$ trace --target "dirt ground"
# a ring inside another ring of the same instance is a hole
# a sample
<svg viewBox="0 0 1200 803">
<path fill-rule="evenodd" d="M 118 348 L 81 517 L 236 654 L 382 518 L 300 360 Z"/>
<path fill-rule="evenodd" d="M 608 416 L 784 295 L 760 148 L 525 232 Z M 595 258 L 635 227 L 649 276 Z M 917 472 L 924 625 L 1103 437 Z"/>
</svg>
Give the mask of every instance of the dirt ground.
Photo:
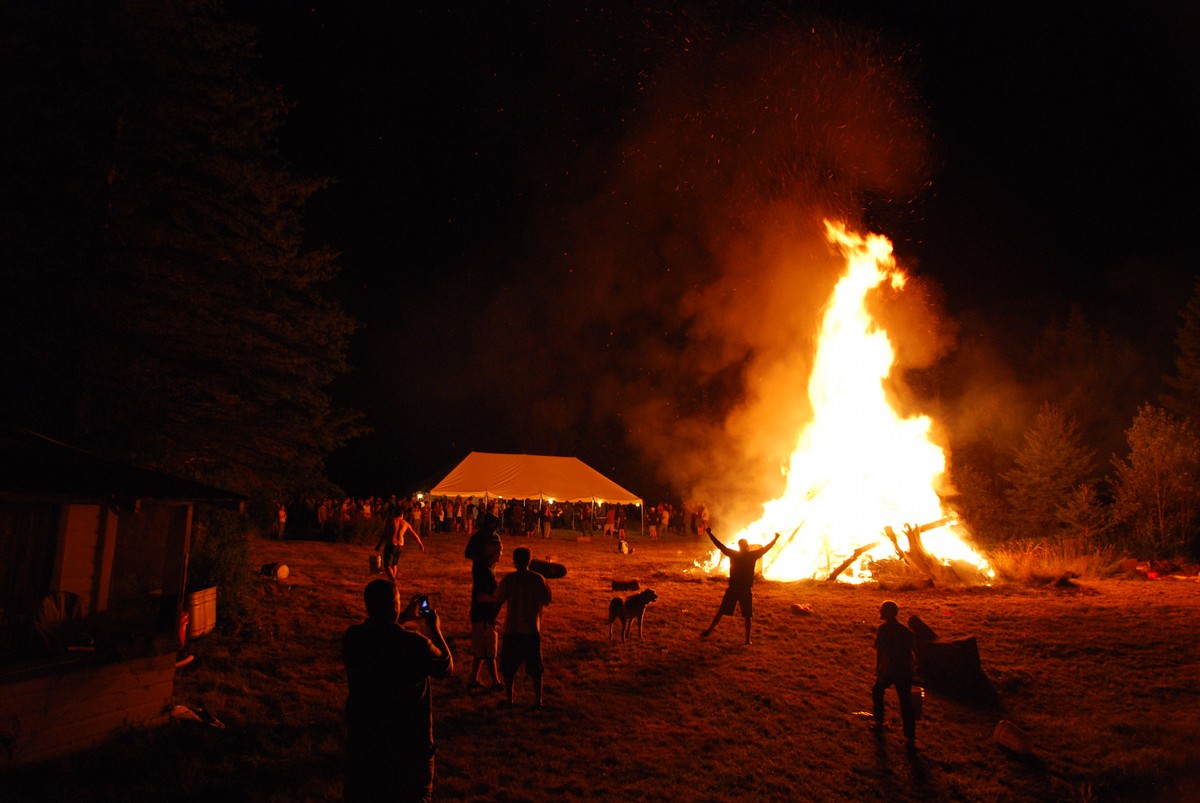
<svg viewBox="0 0 1200 803">
<path fill-rule="evenodd" d="M 756 584 L 753 645 L 743 645 L 741 618 L 725 618 L 707 641 L 698 638 L 720 601 L 725 578 L 704 578 L 691 567 L 705 545 L 683 537 L 633 538 L 634 555 L 619 555 L 612 541 L 556 531 L 552 540 L 507 538 L 499 574 L 512 568 L 507 554 L 518 544 L 568 567 L 543 618 L 547 705 L 531 710 L 528 680 L 518 676 L 516 708 L 501 708 L 502 693 L 467 691 L 471 662 L 467 602 L 470 580 L 463 535 L 433 535 L 422 552 L 407 547 L 401 559 L 401 593 L 429 592 L 455 652 L 455 676 L 434 686 L 438 800 L 885 800 L 889 801 L 1200 800 L 1200 741 L 1194 737 L 1200 699 L 1199 581 L 1184 579 L 1087 581 L 1067 588 L 991 587 L 896 590 L 818 582 Z M 176 703 L 208 710 L 224 728 L 184 720 L 57 761 L 5 773 L 0 796 L 12 800 L 340 800 L 344 679 L 338 648 L 343 631 L 363 616 L 361 591 L 369 580 L 367 547 L 328 543 L 255 541 L 251 546 L 254 565 L 280 562 L 288 567 L 288 578 L 258 577 L 251 620 L 235 632 L 214 632 L 186 646 L 194 660 L 177 672 Z M 889 730 L 877 740 L 860 713 L 869 707 L 878 605 L 888 596 L 899 602 L 902 620 L 916 613 L 944 638 L 977 637 L 984 670 L 999 699 L 992 705 L 964 702 L 928 690 L 915 754 L 904 750 L 894 696 L 888 696 Z M 646 617 L 644 638 L 626 643 L 608 639 L 606 614 L 614 580 L 636 579 L 660 595 Z M 997 747 L 992 733 L 1002 718 L 1026 731 L 1033 751 L 1022 756 Z"/>
</svg>

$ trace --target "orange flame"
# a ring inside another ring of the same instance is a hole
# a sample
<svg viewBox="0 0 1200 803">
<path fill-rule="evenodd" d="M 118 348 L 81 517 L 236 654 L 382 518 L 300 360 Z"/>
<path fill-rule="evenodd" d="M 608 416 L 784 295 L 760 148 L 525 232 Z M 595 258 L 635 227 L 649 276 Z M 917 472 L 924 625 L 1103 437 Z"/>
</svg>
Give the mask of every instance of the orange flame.
<svg viewBox="0 0 1200 803">
<path fill-rule="evenodd" d="M 826 220 L 827 236 L 846 256 L 846 271 L 837 284 L 824 311 L 808 390 L 814 417 L 801 432 L 786 469 L 786 490 L 780 498 L 765 503 L 762 517 L 733 537 L 730 544 L 742 539 L 766 542 L 775 531 L 784 534 L 775 548 L 763 558 L 763 576 L 777 581 L 827 576 L 867 543 L 878 542 L 838 576 L 840 581 L 861 582 L 871 578 L 864 568 L 870 561 L 897 556 L 890 540 L 882 534 L 885 527 L 892 527 L 903 550 L 910 548 L 902 526 L 942 522 L 921 535 L 925 551 L 938 562 L 965 561 L 989 576 L 990 568 L 965 542 L 966 532 L 944 508 L 934 486 L 946 467 L 944 451 L 929 439 L 931 420 L 926 416 L 900 419 L 888 402 L 883 388 L 895 356 L 887 334 L 866 311 L 866 295 L 887 280 L 895 290 L 902 288 L 906 277 L 895 267 L 891 243 L 881 235 L 860 236 Z M 721 555 L 714 550 L 705 568 L 714 570 Z"/>
</svg>

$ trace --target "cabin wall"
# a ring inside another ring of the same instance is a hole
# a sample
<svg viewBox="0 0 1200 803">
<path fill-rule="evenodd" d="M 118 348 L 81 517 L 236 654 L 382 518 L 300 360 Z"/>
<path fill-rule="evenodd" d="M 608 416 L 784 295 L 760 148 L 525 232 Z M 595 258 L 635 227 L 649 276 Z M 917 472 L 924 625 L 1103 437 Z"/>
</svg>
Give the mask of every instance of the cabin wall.
<svg viewBox="0 0 1200 803">
<path fill-rule="evenodd" d="M 70 592 L 79 595 L 89 613 L 106 611 L 108 607 L 113 557 L 117 532 L 117 514 L 108 507 L 94 504 L 72 504 L 64 506 L 59 530 L 57 555 L 51 590 Z"/>
<path fill-rule="evenodd" d="M 25 680 L 0 684 L 0 763 L 20 764 L 49 758 L 98 744 L 120 728 L 156 726 L 167 721 L 173 688 L 176 654 L 172 649 L 133 660 L 101 664 L 66 665 L 53 672 Z"/>
</svg>

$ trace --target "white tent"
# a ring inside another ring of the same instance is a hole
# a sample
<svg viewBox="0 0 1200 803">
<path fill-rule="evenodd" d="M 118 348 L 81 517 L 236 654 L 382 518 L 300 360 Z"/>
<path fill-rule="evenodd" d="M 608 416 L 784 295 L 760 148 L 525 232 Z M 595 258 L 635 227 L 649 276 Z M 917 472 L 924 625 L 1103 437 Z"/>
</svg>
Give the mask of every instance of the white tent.
<svg viewBox="0 0 1200 803">
<path fill-rule="evenodd" d="M 448 496 L 554 500 L 558 502 L 586 501 L 642 505 L 643 500 L 615 483 L 577 458 L 533 455 L 472 452 L 428 493 L 432 496 Z"/>
</svg>

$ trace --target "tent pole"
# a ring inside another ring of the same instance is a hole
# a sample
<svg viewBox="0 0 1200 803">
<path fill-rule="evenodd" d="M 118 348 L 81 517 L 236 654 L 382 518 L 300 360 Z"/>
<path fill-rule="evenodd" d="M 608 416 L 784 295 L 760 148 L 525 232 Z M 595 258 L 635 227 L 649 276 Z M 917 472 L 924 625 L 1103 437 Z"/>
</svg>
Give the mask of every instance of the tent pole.
<svg viewBox="0 0 1200 803">
<path fill-rule="evenodd" d="M 644 540 L 645 534 L 645 511 L 644 500 L 639 500 L 639 506 L 641 525 L 641 536 Z"/>
</svg>

